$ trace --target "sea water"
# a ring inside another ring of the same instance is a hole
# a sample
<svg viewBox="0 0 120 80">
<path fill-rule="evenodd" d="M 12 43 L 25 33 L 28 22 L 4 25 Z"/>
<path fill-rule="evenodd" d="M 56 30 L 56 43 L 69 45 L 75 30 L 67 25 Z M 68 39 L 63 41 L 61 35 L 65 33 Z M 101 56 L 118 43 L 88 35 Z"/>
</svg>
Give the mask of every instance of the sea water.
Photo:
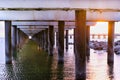
<svg viewBox="0 0 120 80">
<path fill-rule="evenodd" d="M 4 38 L 0 38 L 0 64 L 4 64 L 5 62 L 5 39 Z"/>
</svg>

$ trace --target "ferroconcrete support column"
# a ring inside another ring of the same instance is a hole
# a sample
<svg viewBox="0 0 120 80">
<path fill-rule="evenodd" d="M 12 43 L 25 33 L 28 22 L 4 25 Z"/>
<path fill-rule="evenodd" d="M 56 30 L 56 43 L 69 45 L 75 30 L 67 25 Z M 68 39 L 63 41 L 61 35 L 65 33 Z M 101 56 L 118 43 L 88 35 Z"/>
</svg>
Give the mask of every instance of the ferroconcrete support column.
<svg viewBox="0 0 120 80">
<path fill-rule="evenodd" d="M 40 35 L 40 41 L 39 39 L 41 47 L 44 51 L 44 31 L 43 30 L 39 33 L 41 34 L 37 36 L 39 37 Z"/>
<path fill-rule="evenodd" d="M 42 49 L 42 31 L 39 33 L 40 37 L 40 46 Z"/>
<path fill-rule="evenodd" d="M 12 29 L 13 33 L 12 31 L 13 34 L 12 35 L 12 55 L 15 56 L 16 55 L 17 47 L 17 26 L 12 26 L 13 31 Z"/>
<path fill-rule="evenodd" d="M 43 50 L 43 34 L 42 36 L 43 31 L 42 30 L 40 34 L 41 36 L 41 46 Z"/>
<path fill-rule="evenodd" d="M 42 49 L 42 30 L 40 33 L 40 45 Z"/>
<path fill-rule="evenodd" d="M 44 31 L 42 29 L 41 34 L 41 38 L 42 44 L 42 48 L 44 51 Z"/>
<path fill-rule="evenodd" d="M 5 21 L 5 52 L 6 64 L 11 64 L 12 62 L 11 49 L 11 21 Z"/>
<path fill-rule="evenodd" d="M 22 46 L 22 42 L 23 38 L 21 30 L 20 31 L 20 41 L 19 48 L 20 50 Z"/>
<path fill-rule="evenodd" d="M 48 40 L 49 48 L 49 52 L 48 52 L 51 57 L 53 55 L 53 51 L 54 41 L 54 27 L 53 26 L 49 26 L 49 34 L 48 32 L 49 36 Z"/>
<path fill-rule="evenodd" d="M 47 31 L 43 30 L 43 40 L 44 46 L 43 44 L 43 49 L 46 50 L 46 32 Z"/>
<path fill-rule="evenodd" d="M 63 64 L 64 62 L 64 30 L 65 22 L 63 21 L 59 21 L 58 24 L 58 63 Z"/>
<path fill-rule="evenodd" d="M 66 30 L 66 50 L 68 50 L 68 30 Z"/>
<path fill-rule="evenodd" d="M 58 32 L 56 32 L 56 46 L 58 46 Z"/>
<path fill-rule="evenodd" d="M 74 43 L 75 49 L 75 67 L 76 71 L 75 69 L 76 75 L 76 80 L 85 80 L 86 78 L 86 47 L 87 49 L 86 44 L 86 11 L 84 10 L 76 10 L 75 13 L 75 20 L 76 18 L 75 26 L 76 24 L 75 33 L 75 39 Z"/>
<path fill-rule="evenodd" d="M 53 33 L 53 47 L 55 44 L 55 30 Z"/>
<path fill-rule="evenodd" d="M 17 32 L 17 47 L 19 50 L 20 44 L 20 29 L 18 27 Z"/>
<path fill-rule="evenodd" d="M 46 43 L 45 46 L 45 51 L 48 52 L 48 29 L 49 28 L 45 29 L 45 38 L 46 36 L 45 43 Z"/>
<path fill-rule="evenodd" d="M 96 38 L 95 37 L 94 33 L 92 36 L 92 39 Z"/>
<path fill-rule="evenodd" d="M 35 35 L 36 41 L 40 49 L 40 32 Z"/>
<path fill-rule="evenodd" d="M 114 52 L 113 48 L 114 38 L 114 22 L 110 21 L 109 23 L 108 21 L 108 50 L 107 61 L 108 65 L 110 63 L 111 64 L 112 63 L 113 65 L 114 61 Z"/>
<path fill-rule="evenodd" d="M 42 49 L 42 31 L 39 33 L 40 37 L 40 46 Z"/>
<path fill-rule="evenodd" d="M 90 26 L 87 26 L 86 29 L 86 48 L 87 46 L 86 55 L 89 60 L 90 52 L 89 42 L 90 40 Z"/>
</svg>

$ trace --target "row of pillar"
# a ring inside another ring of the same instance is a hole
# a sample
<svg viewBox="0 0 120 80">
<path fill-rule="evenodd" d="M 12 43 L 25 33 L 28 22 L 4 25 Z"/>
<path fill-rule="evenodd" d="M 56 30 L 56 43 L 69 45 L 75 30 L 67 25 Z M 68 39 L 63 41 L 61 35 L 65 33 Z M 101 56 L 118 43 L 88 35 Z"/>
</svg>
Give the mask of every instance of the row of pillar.
<svg viewBox="0 0 120 80">
<path fill-rule="evenodd" d="M 26 34 L 21 31 L 21 30 L 16 27 L 18 26 L 13 26 L 11 25 L 11 21 L 5 21 L 5 57 L 6 61 L 5 59 L 6 63 L 7 64 L 11 64 L 12 62 L 12 56 L 15 57 L 13 56 L 17 55 L 17 49 L 20 49 L 24 43 L 27 39 L 28 38 Z"/>
<path fill-rule="evenodd" d="M 74 49 L 75 53 L 75 66 L 76 72 L 75 70 L 76 74 L 76 79 L 79 80 L 85 80 L 86 78 L 86 60 L 89 58 L 90 54 L 89 46 L 90 34 L 90 27 L 86 26 L 86 11 L 84 10 L 80 10 L 78 11 L 79 10 L 75 11 L 75 17 L 76 21 L 75 24 L 76 26 L 74 35 L 75 39 L 74 37 L 75 42 L 74 40 L 74 45 L 75 51 Z M 114 35 L 114 23 L 115 22 L 112 21 L 108 22 L 108 27 L 109 25 L 108 30 L 108 49 L 107 60 L 108 66 L 110 63 L 110 65 L 112 64 L 113 66 L 114 60 L 114 53 L 113 49 Z M 87 59 L 86 57 L 87 55 Z"/>
<path fill-rule="evenodd" d="M 100 38 L 104 39 L 107 39 L 107 35 L 93 35 L 95 34 L 91 35 L 93 40 L 94 39 L 97 37 L 97 39 L 102 39 Z M 117 38 L 117 35 L 114 35 L 114 38 Z M 119 36 L 118 35 L 118 37 L 119 37 Z"/>
<path fill-rule="evenodd" d="M 33 38 L 39 45 L 39 46 L 47 52 L 48 52 L 48 55 L 53 56 L 54 44 L 55 44 L 54 41 L 55 43 L 54 34 L 54 26 L 50 25 L 49 28 L 47 28 L 34 35 Z M 56 42 L 59 42 L 57 43 L 58 47 L 58 63 L 64 63 L 64 30 L 65 22 L 63 21 L 59 21 L 58 24 L 58 32 L 56 32 L 56 36 L 57 34 L 56 39 L 57 37 Z"/>
<path fill-rule="evenodd" d="M 98 35 L 92 35 L 92 38 L 95 39 L 96 37 L 97 36 L 97 37 L 99 40 L 102 36 L 105 40 L 107 37 L 107 35 Z"/>
<path fill-rule="evenodd" d="M 47 27 L 46 29 L 41 31 L 33 36 L 32 39 L 36 41 L 40 48 L 41 48 L 47 52 L 50 54 L 48 55 L 53 55 L 53 50 L 54 40 L 53 36 L 54 38 L 54 32 L 53 34 L 54 29 L 53 26 L 50 26 L 49 29 Z M 49 33 L 49 34 L 48 35 L 48 33 Z"/>
<path fill-rule="evenodd" d="M 74 33 L 74 43 L 75 59 L 76 79 L 77 79 L 81 80 L 86 78 L 86 56 L 88 57 L 90 56 L 89 47 L 89 35 L 90 37 L 89 33 L 90 33 L 89 27 L 86 26 L 86 11 L 84 10 L 76 10 L 75 13 L 75 25 L 76 27 Z M 54 28 L 53 26 L 49 26 L 49 28 L 44 30 L 43 30 L 37 34 L 35 35 L 34 36 L 34 37 L 40 46 L 50 54 L 48 55 L 53 55 L 54 38 Z M 63 21 L 59 21 L 58 24 L 58 37 L 56 42 L 59 42 L 57 43 L 58 45 L 58 63 L 64 63 L 64 30 L 65 22 Z M 108 40 L 108 56 L 107 60 L 108 64 L 111 63 L 113 63 L 114 60 L 112 59 L 114 58 L 113 51 L 114 32 L 114 22 L 109 22 Z M 6 21 L 5 24 L 5 31 L 6 35 L 5 33 L 6 56 L 6 61 L 7 63 L 11 63 L 11 59 L 10 55 L 11 57 L 10 51 L 11 53 L 11 35 L 10 37 L 11 31 L 11 27 L 10 29 L 11 23 L 8 21 Z M 18 33 L 19 35 L 19 32 Z"/>
<path fill-rule="evenodd" d="M 76 24 L 75 22 L 76 28 L 74 30 L 74 45 L 75 59 L 76 79 L 80 79 L 81 80 L 86 78 L 86 60 L 89 59 L 90 53 L 89 43 L 90 37 L 90 26 L 86 26 L 86 12 L 85 10 L 81 10 L 79 11 L 75 11 L 76 17 Z M 64 63 L 64 28 L 65 24 L 64 21 L 59 21 L 58 24 L 58 32 L 55 34 L 57 35 L 56 38 L 58 40 L 56 40 L 58 47 L 58 63 Z M 113 64 L 114 60 L 113 58 L 114 58 L 113 50 L 114 34 L 114 22 L 109 22 L 108 39 L 108 55 L 107 60 L 108 64 Z M 41 44 L 44 43 L 45 40 L 45 43 L 48 42 L 48 45 L 49 47 L 46 46 L 48 51 L 49 55 L 53 55 L 53 51 L 54 39 L 54 29 L 53 31 L 54 27 L 53 26 L 49 26 L 48 31 L 47 30 L 45 31 L 49 33 L 45 33 L 49 35 L 45 37 L 47 38 L 41 42 L 43 43 L 39 43 Z M 66 31 L 66 43 L 68 44 L 68 35 L 68 31 Z M 40 36 L 40 34 L 43 34 L 42 30 L 39 35 L 38 33 L 38 36 Z M 68 45 L 67 45 L 66 46 L 66 50 L 68 47 Z"/>
</svg>

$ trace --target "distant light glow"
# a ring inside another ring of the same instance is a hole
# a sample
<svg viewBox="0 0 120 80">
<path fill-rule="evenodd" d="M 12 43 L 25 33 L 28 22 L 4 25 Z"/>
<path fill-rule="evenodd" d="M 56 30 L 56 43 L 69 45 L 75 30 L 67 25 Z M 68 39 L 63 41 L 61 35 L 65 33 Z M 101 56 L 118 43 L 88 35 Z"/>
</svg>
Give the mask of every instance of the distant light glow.
<svg viewBox="0 0 120 80">
<path fill-rule="evenodd" d="M 32 39 L 32 36 L 29 36 L 29 39 Z"/>
<path fill-rule="evenodd" d="M 4 38 L 5 36 L 5 31 L 4 22 L 2 21 L 0 21 L 0 37 Z"/>
<path fill-rule="evenodd" d="M 74 29 L 70 29 L 69 32 L 69 34 L 74 34 Z"/>
<path fill-rule="evenodd" d="M 96 22 L 98 23 L 94 26 L 91 26 L 90 32 L 92 33 L 90 34 L 107 34 L 108 32 L 108 22 Z"/>
<path fill-rule="evenodd" d="M 115 32 L 116 34 L 120 34 L 120 22 L 115 22 Z"/>
<path fill-rule="evenodd" d="M 91 26 L 90 30 L 91 32 L 91 34 L 108 34 L 108 22 L 96 22 L 98 23 L 94 26 Z M 120 34 L 120 22 L 115 22 L 115 34 Z"/>
</svg>

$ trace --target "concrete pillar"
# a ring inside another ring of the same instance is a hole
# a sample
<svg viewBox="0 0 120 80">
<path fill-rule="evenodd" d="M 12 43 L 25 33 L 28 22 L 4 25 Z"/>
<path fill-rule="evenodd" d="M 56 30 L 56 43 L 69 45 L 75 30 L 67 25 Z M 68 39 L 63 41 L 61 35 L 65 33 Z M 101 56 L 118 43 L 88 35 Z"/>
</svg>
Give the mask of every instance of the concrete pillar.
<svg viewBox="0 0 120 80">
<path fill-rule="evenodd" d="M 43 45 L 43 50 L 45 50 L 45 43 L 46 45 L 45 41 L 46 43 L 45 38 L 45 30 L 42 31 L 42 35 Z"/>
<path fill-rule="evenodd" d="M 42 30 L 40 33 L 40 45 L 42 49 Z"/>
<path fill-rule="evenodd" d="M 103 38 L 106 39 L 106 35 L 103 35 Z"/>
<path fill-rule="evenodd" d="M 12 26 L 13 31 L 12 29 L 13 32 L 12 33 L 12 55 L 15 56 L 16 55 L 17 47 L 17 26 Z"/>
<path fill-rule="evenodd" d="M 17 32 L 17 47 L 19 50 L 20 38 L 20 29 L 18 27 Z"/>
<path fill-rule="evenodd" d="M 86 44 L 87 48 L 86 53 L 87 59 L 89 59 L 90 53 L 89 40 L 90 42 L 90 26 L 87 26 L 86 29 Z"/>
<path fill-rule="evenodd" d="M 58 32 L 56 32 L 56 46 L 58 46 Z"/>
<path fill-rule="evenodd" d="M 19 51 L 20 43 L 20 29 L 18 27 L 17 32 L 17 48 Z"/>
<path fill-rule="evenodd" d="M 66 30 L 66 50 L 68 50 L 68 30 Z"/>
<path fill-rule="evenodd" d="M 41 32 L 39 32 L 36 37 L 36 39 L 39 45 L 40 48 L 41 46 Z"/>
<path fill-rule="evenodd" d="M 51 57 L 53 54 L 54 41 L 54 27 L 53 26 L 49 26 L 49 31 L 48 35 L 49 35 L 48 41 L 49 47 L 49 52 L 48 52 Z"/>
<path fill-rule="evenodd" d="M 74 46 L 73 45 L 74 48 L 74 54 L 75 52 L 75 33 L 76 35 L 75 31 L 76 29 L 74 27 L 74 35 L 73 33 L 74 37 L 74 42 L 73 40 L 74 44 L 73 42 Z"/>
<path fill-rule="evenodd" d="M 102 36 L 98 34 L 98 39 L 102 38 L 100 37 Z"/>
<path fill-rule="evenodd" d="M 65 22 L 63 21 L 59 21 L 58 24 L 58 63 L 63 64 L 64 62 L 64 30 Z"/>
<path fill-rule="evenodd" d="M 40 51 L 41 43 L 41 37 L 40 32 L 35 35 L 37 44 L 38 44 L 38 48 Z"/>
<path fill-rule="evenodd" d="M 44 34 L 44 30 L 42 30 L 42 45 L 43 51 L 45 48 L 45 43 Z"/>
<path fill-rule="evenodd" d="M 108 65 L 110 63 L 111 64 L 112 63 L 113 65 L 114 61 L 114 52 L 113 47 L 114 43 L 113 45 L 114 41 L 114 22 L 110 21 L 109 23 L 108 21 L 108 50 L 107 61 Z"/>
<path fill-rule="evenodd" d="M 11 64 L 12 62 L 11 49 L 11 21 L 5 21 L 5 54 L 6 64 Z"/>
<path fill-rule="evenodd" d="M 87 51 L 86 47 L 87 49 L 86 44 L 86 30 L 87 32 L 86 25 L 86 11 L 84 10 L 76 10 L 75 13 L 75 17 L 76 21 L 75 24 L 76 26 L 75 31 L 75 35 L 74 39 L 75 39 L 74 43 L 75 49 L 75 68 L 76 70 L 75 69 L 76 75 L 76 80 L 85 80 L 86 78 L 86 49 Z"/>
<path fill-rule="evenodd" d="M 20 32 L 19 35 L 20 36 L 19 39 L 20 37 L 19 49 L 23 48 L 22 47 L 22 42 L 23 38 L 21 30 L 18 31 Z"/>
<path fill-rule="evenodd" d="M 19 40 L 19 30 L 18 32 L 19 28 L 17 28 L 17 48 L 18 50 Z"/>
<path fill-rule="evenodd" d="M 46 36 L 45 43 L 46 41 L 45 47 L 45 51 L 48 52 L 48 29 L 49 28 L 45 29 L 45 38 Z"/>
<path fill-rule="evenodd" d="M 43 39 L 43 29 L 40 34 L 41 36 L 41 47 L 43 50 L 43 44 L 44 46 Z"/>
<path fill-rule="evenodd" d="M 55 31 L 54 29 L 53 36 L 53 45 L 55 45 Z"/>
</svg>

